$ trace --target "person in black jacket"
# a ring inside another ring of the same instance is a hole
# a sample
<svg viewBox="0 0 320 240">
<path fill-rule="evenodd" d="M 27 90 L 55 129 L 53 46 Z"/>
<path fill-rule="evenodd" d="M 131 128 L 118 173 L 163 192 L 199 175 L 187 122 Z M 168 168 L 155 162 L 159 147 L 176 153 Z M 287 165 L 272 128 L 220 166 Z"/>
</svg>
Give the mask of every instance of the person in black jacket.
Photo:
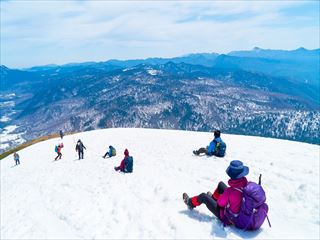
<svg viewBox="0 0 320 240">
<path fill-rule="evenodd" d="M 84 152 L 84 148 L 85 150 L 86 148 L 83 144 L 81 140 L 79 139 L 76 145 L 76 146 L 75 150 L 78 151 L 79 158 L 80 159 L 78 160 L 83 159 Z"/>
<path fill-rule="evenodd" d="M 60 137 L 62 140 L 64 135 L 62 130 L 59 131 Z"/>
</svg>

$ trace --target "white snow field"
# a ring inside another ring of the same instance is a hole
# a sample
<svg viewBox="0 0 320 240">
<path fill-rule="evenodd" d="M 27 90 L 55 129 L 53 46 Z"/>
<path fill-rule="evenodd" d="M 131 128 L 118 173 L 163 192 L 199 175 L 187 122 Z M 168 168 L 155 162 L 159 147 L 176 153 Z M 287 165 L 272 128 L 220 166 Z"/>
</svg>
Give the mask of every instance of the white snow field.
<svg viewBox="0 0 320 240">
<path fill-rule="evenodd" d="M 53 139 L 36 144 L 20 151 L 21 165 L 15 167 L 12 154 L 1 161 L 1 239 L 225 239 L 319 239 L 319 146 L 310 144 L 266 138 L 222 134 L 222 138 L 227 144 L 227 156 L 223 158 L 193 156 L 192 150 L 208 144 L 212 139 L 213 133 L 166 130 L 140 129 L 128 129 L 119 128 L 92 131 L 66 136 L 63 140 Z M 228 178 L 225 171 L 230 161 L 236 159 L 242 160 L 250 169 L 247 179 L 257 181 L 260 173 L 262 174 L 262 184 L 267 194 L 271 227 L 265 222 L 260 230 L 252 232 L 239 230 L 234 227 L 224 227 L 203 204 L 192 211 L 188 210 L 182 200 L 182 194 L 185 190 L 190 196 L 213 190 L 220 180 L 227 182 Z M 134 170 L 132 174 L 122 174 L 114 171 L 114 166 L 119 165 L 126 147 L 134 159 Z M 75 143 L 80 138 L 86 147 L 84 159 L 79 161 L 75 152 Z M 64 143 L 62 160 L 53 162 L 55 156 L 54 147 L 59 142 Z M 117 156 L 109 159 L 101 158 L 110 144 L 117 148 Z"/>
</svg>

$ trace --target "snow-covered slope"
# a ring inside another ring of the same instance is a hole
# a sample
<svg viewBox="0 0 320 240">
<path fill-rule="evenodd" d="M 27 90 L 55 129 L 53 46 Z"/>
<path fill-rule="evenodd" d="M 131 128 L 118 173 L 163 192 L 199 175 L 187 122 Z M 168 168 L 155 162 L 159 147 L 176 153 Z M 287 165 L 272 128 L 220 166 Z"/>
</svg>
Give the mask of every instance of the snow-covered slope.
<svg viewBox="0 0 320 240">
<path fill-rule="evenodd" d="M 143 238 L 191 239 L 248 238 L 264 239 L 303 238 L 319 238 L 319 146 L 310 144 L 265 138 L 230 135 L 221 135 L 227 144 L 227 156 L 223 158 L 192 156 L 192 150 L 208 144 L 212 137 L 212 133 L 165 130 L 137 129 L 106 129 L 81 133 L 66 137 L 62 140 L 64 144 L 62 161 L 52 162 L 55 156 L 54 147 L 61 139 L 53 139 L 42 142 L 20 151 L 21 165 L 15 168 L 12 155 L 1 161 L 1 239 L 37 239 L 52 238 L 56 239 Z M 226 169 L 232 159 L 240 159 L 250 167 L 249 180 L 257 181 L 260 173 L 262 174 L 262 183 L 267 194 L 267 202 L 270 209 L 269 216 L 272 228 L 265 222 L 261 230 L 254 232 L 245 232 L 232 227 L 223 227 L 204 205 L 192 211 L 188 210 L 182 200 L 182 194 L 185 190 L 190 196 L 213 189 L 220 180 L 227 181 Z M 125 148 L 129 149 L 130 153 L 134 158 L 134 173 L 125 175 L 114 171 L 113 167 L 121 162 Z M 75 144 L 79 137 L 87 148 L 84 160 L 79 161 L 75 152 Z M 111 143 L 117 150 L 117 156 L 109 159 L 101 158 Z"/>
</svg>

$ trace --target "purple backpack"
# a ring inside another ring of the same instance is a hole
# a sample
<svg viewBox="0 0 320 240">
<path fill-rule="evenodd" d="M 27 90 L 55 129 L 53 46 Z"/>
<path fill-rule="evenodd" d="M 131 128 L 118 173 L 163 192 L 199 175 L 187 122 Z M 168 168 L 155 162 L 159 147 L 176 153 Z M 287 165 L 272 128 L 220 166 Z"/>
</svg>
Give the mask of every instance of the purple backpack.
<svg viewBox="0 0 320 240">
<path fill-rule="evenodd" d="M 265 202 L 266 200 L 266 196 L 262 186 L 256 183 L 252 182 L 248 182 L 248 184 L 243 189 L 233 188 L 243 193 L 243 197 L 241 205 L 240 212 L 237 214 L 232 213 L 227 205 L 226 212 L 226 216 L 230 222 L 231 222 L 238 228 L 245 230 L 255 230 L 260 228 L 266 218 L 267 218 L 270 227 L 271 227 L 270 222 L 267 215 L 268 211 L 268 206 Z"/>
</svg>

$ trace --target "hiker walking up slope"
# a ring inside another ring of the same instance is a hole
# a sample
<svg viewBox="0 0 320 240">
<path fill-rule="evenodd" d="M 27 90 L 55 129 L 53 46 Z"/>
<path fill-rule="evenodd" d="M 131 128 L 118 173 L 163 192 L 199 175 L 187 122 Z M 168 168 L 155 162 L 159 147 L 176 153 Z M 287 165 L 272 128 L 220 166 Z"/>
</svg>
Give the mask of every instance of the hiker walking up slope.
<svg viewBox="0 0 320 240">
<path fill-rule="evenodd" d="M 86 149 L 86 148 L 83 144 L 81 140 L 79 139 L 76 145 L 75 151 L 76 150 L 78 152 L 79 160 L 84 158 L 84 149 Z"/>
<path fill-rule="evenodd" d="M 18 153 L 16 152 L 15 151 L 13 156 L 15 161 L 15 165 L 19 165 L 18 164 L 20 165 L 20 158 Z"/>
<path fill-rule="evenodd" d="M 58 144 L 60 145 L 55 146 L 55 152 L 58 154 L 55 158 L 55 162 L 58 158 L 61 159 L 62 155 L 61 150 L 64 146 L 63 143 Z"/>
<path fill-rule="evenodd" d="M 59 133 L 61 139 L 63 139 L 64 134 L 62 130 L 60 130 Z"/>
</svg>

